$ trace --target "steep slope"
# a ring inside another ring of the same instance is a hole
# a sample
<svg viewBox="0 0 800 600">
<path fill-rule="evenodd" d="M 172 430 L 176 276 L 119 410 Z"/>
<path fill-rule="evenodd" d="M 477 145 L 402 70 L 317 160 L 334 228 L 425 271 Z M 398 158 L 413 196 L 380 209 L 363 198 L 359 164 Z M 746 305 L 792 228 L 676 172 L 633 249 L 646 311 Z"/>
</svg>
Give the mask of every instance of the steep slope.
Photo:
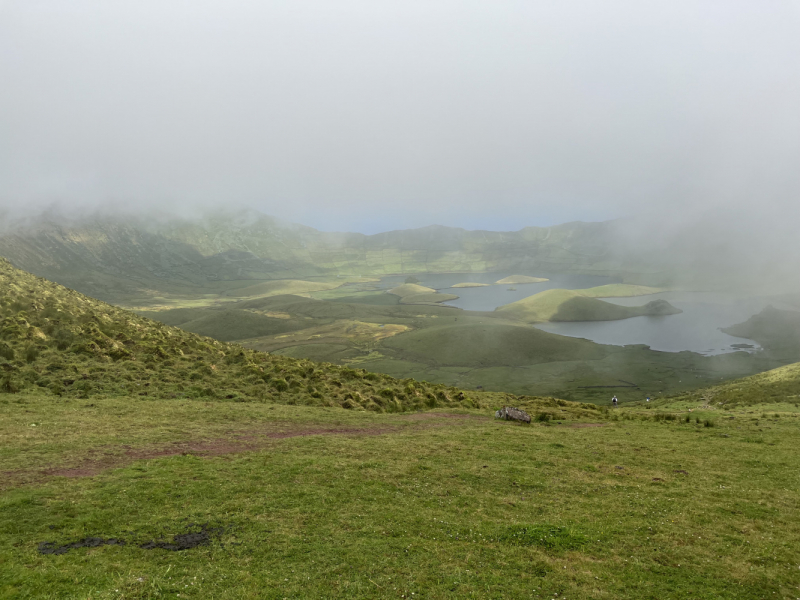
<svg viewBox="0 0 800 600">
<path fill-rule="evenodd" d="M 606 293 L 594 291 L 598 288 L 592 288 L 587 290 L 575 290 L 555 289 L 547 290 L 515 302 L 499 307 L 495 310 L 503 316 L 530 323 L 553 321 L 600 321 L 617 320 L 640 316 L 661 316 L 675 314 L 682 312 L 663 300 L 654 300 L 642 306 L 634 307 L 622 306 L 602 301 L 594 297 L 595 293 Z"/>
<path fill-rule="evenodd" d="M 439 405 L 471 404 L 464 394 L 456 389 L 408 380 L 400 381 L 384 375 L 268 355 L 203 337 L 138 316 L 12 267 L 7 260 L 0 261 L 0 393 L 13 393 L 28 389 L 69 397 L 88 397 L 95 394 L 141 398 L 210 398 L 269 401 L 282 403 L 338 406 L 390 411 Z"/>
</svg>

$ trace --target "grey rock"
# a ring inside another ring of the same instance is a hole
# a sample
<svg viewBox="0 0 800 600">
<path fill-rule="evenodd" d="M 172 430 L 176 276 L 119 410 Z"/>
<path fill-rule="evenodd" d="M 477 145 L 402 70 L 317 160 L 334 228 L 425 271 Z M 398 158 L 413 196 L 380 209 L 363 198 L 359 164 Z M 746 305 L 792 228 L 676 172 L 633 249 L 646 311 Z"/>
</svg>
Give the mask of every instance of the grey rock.
<svg viewBox="0 0 800 600">
<path fill-rule="evenodd" d="M 495 418 L 500 419 L 522 421 L 520 422 L 530 423 L 531 419 L 529 415 L 525 411 L 512 407 L 504 407 L 495 412 Z"/>
</svg>

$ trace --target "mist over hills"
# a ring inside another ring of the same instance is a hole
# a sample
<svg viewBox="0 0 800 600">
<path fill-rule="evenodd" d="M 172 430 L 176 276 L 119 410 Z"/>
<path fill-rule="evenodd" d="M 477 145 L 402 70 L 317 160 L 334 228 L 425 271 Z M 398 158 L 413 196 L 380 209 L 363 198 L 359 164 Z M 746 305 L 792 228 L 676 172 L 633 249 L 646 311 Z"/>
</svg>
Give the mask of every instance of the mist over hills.
<svg viewBox="0 0 800 600">
<path fill-rule="evenodd" d="M 439 226 L 374 234 L 322 232 L 302 225 L 284 222 L 249 209 L 241 212 L 219 212 L 196 218 L 158 217 L 151 215 L 96 214 L 69 219 L 55 213 L 34 218 L 0 231 L 0 253 L 22 269 L 108 301 L 129 303 L 134 296 L 207 292 L 218 293 L 267 279 L 316 279 L 428 272 L 477 272 L 511 270 L 544 273 L 606 274 L 634 284 L 659 285 L 670 283 L 681 273 L 673 264 L 651 264 L 625 242 L 630 222 L 570 223 L 549 227 L 526 227 L 514 232 L 475 231 Z"/>
</svg>

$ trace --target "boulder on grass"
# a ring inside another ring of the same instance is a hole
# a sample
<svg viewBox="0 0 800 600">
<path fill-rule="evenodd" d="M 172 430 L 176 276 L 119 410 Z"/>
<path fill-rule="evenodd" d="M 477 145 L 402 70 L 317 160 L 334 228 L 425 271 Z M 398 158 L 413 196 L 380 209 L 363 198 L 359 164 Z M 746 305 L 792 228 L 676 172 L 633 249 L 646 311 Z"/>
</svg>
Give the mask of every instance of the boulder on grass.
<svg viewBox="0 0 800 600">
<path fill-rule="evenodd" d="M 495 412 L 495 418 L 507 420 L 513 420 L 530 423 L 531 418 L 525 411 L 512 407 L 504 407 Z"/>
</svg>

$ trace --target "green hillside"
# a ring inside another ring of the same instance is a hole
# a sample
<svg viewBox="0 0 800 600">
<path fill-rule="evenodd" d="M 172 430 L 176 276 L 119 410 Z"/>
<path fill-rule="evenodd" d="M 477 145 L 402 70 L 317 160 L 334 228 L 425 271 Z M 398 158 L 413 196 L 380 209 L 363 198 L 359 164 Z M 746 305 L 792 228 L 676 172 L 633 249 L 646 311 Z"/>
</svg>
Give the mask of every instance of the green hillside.
<svg viewBox="0 0 800 600">
<path fill-rule="evenodd" d="M 659 316 L 677 314 L 682 312 L 663 300 L 652 301 L 642 306 L 634 307 L 622 306 L 602 301 L 597 298 L 612 291 L 617 286 L 604 286 L 605 290 L 601 288 L 591 288 L 587 290 L 575 290 L 555 289 L 547 290 L 515 302 L 498 307 L 495 311 L 506 317 L 530 323 L 553 321 L 603 321 L 624 319 L 639 316 Z M 635 295 L 634 290 L 628 289 L 629 295 Z M 632 286 L 641 289 L 640 286 Z"/>
<path fill-rule="evenodd" d="M 555 335 L 532 328 L 486 319 L 482 322 L 474 320 L 462 325 L 454 323 L 436 327 L 420 329 L 388 339 L 382 344 L 382 348 L 395 351 L 394 357 L 399 360 L 406 360 L 444 366 L 467 366 L 475 368 L 528 366 L 537 363 L 563 361 L 598 360 L 608 355 L 607 348 L 585 340 Z"/>
<path fill-rule="evenodd" d="M 472 402 L 457 390 L 408 380 L 400 381 L 379 374 L 269 355 L 193 334 L 109 305 L 12 267 L 5 259 L 0 260 L 0 393 L 36 390 L 56 396 L 87 398 L 94 395 L 138 397 L 146 399 L 209 398 L 364 408 L 371 410 L 404 410 L 422 406 L 463 404 Z M 235 315 L 236 326 L 248 325 Z M 223 313 L 221 325 L 230 314 Z"/>
<path fill-rule="evenodd" d="M 515 232 L 470 231 L 436 226 L 371 235 L 321 232 L 312 228 L 283 222 L 253 211 L 234 213 L 219 213 L 196 219 L 98 216 L 80 219 L 43 217 L 9 229 L 0 235 L 0 253 L 20 268 L 98 298 L 132 307 L 184 304 L 230 296 L 238 290 L 276 280 L 299 280 L 327 284 L 341 283 L 341 277 L 381 276 L 404 273 L 530 270 L 532 263 L 543 273 L 586 273 L 627 277 L 642 283 L 664 276 L 651 273 L 646 266 L 614 254 L 610 242 L 619 223 L 573 223 L 551 227 L 527 227 Z M 245 293 L 257 295 L 262 291 L 257 287 Z"/>
<path fill-rule="evenodd" d="M 713 408 L 730 409 L 741 407 L 781 404 L 800 406 L 800 363 L 796 363 L 744 378 L 738 379 L 673 397 L 662 402 L 670 406 L 682 406 L 686 404 L 700 403 Z"/>
</svg>

